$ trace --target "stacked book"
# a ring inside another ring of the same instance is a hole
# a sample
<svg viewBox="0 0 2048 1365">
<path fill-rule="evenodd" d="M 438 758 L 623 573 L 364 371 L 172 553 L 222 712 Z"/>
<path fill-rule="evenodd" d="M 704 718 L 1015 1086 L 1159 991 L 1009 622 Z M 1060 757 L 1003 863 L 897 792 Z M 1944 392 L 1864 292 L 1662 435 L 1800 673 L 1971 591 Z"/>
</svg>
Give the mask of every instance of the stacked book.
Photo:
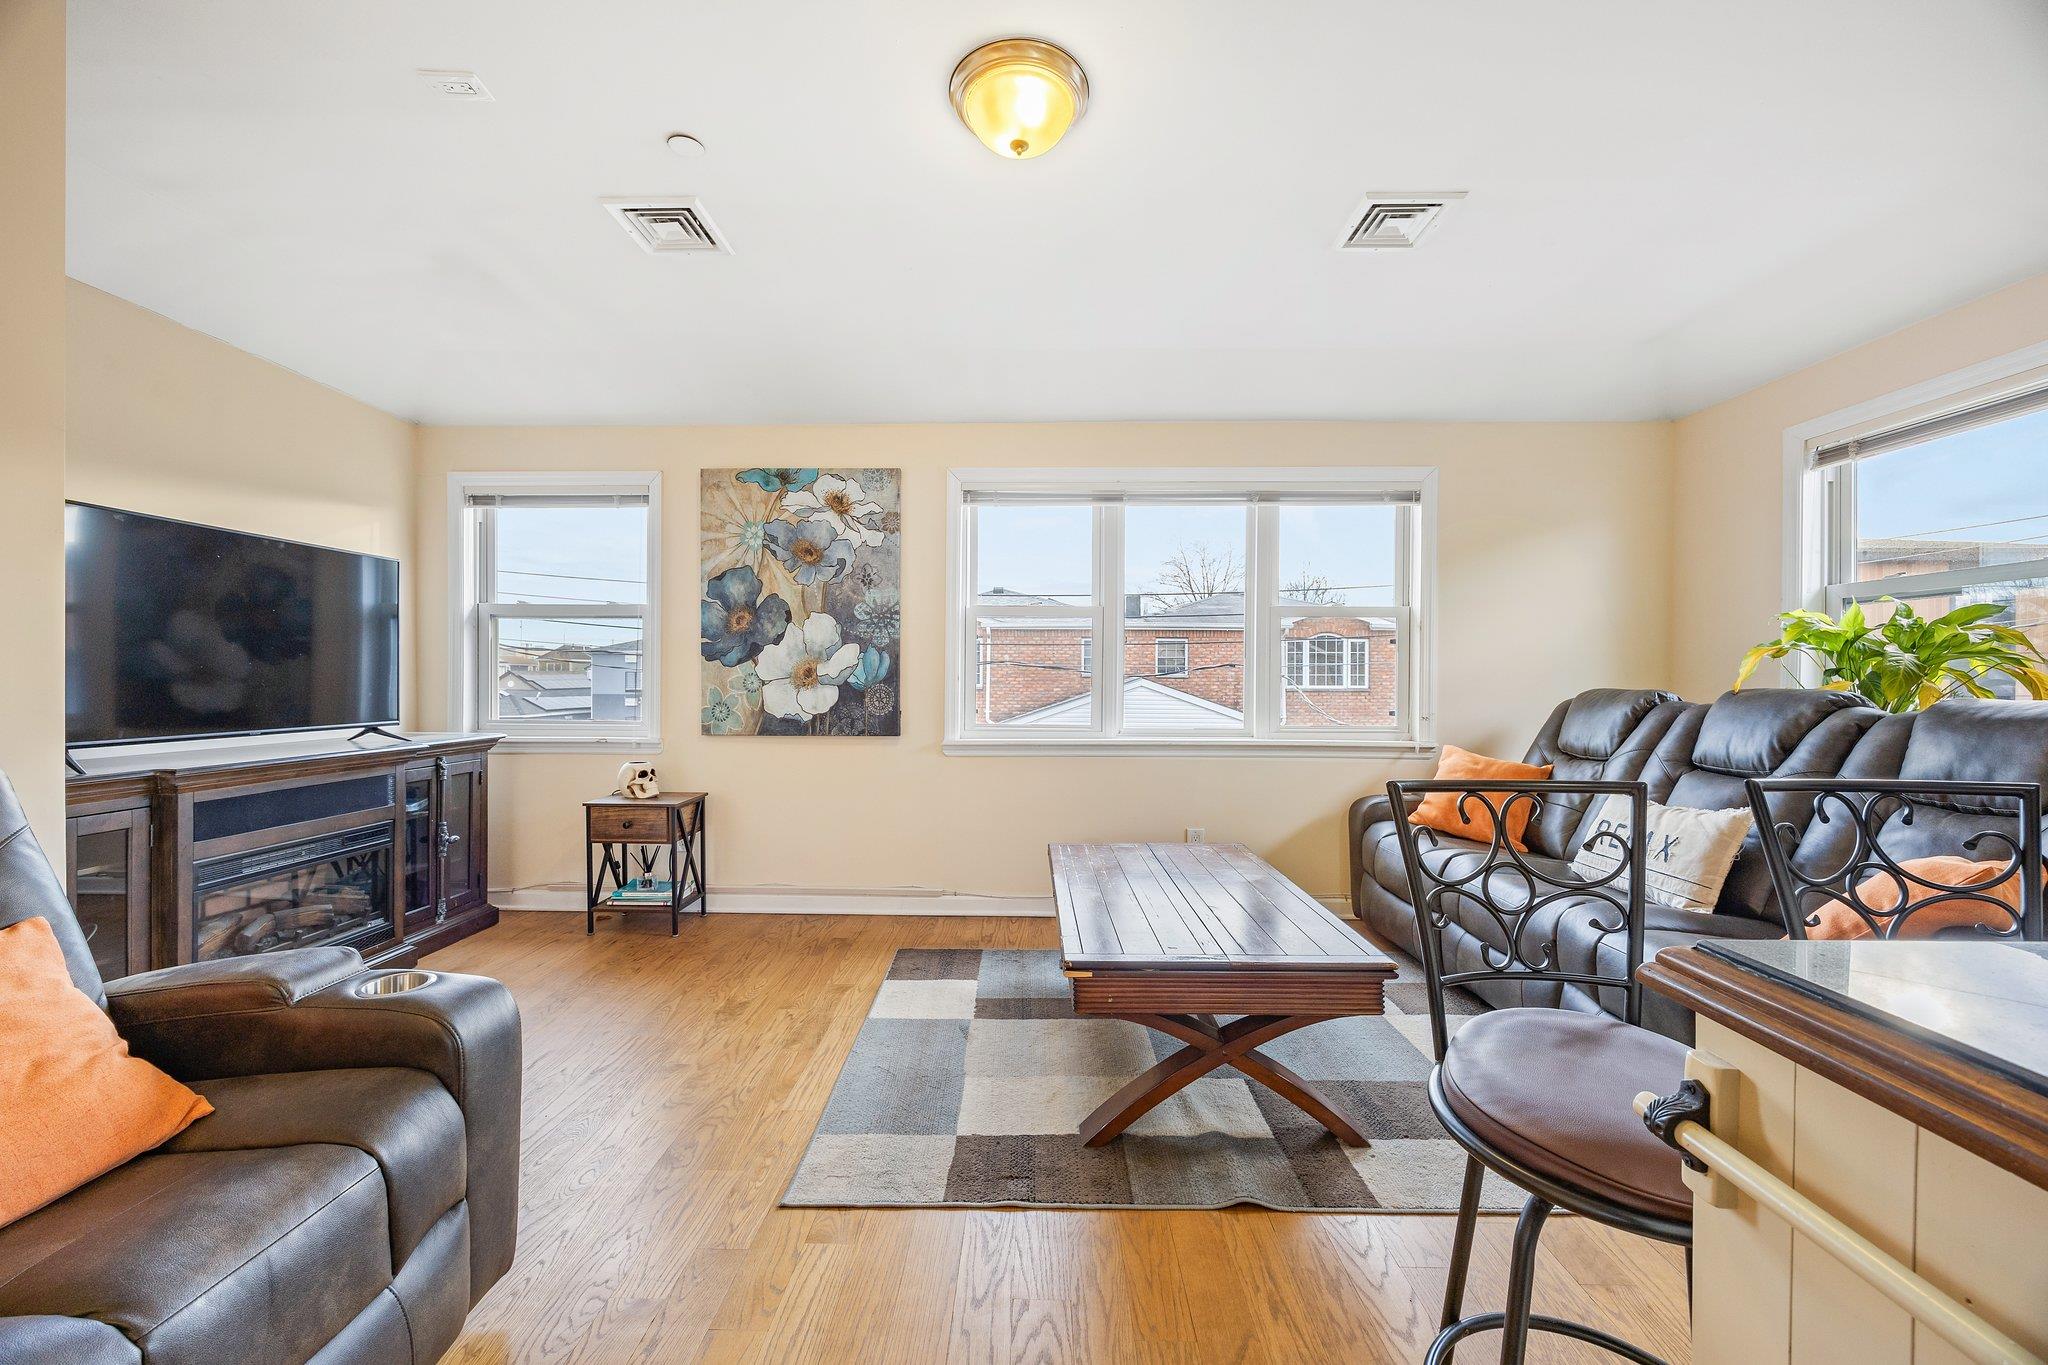
<svg viewBox="0 0 2048 1365">
<path fill-rule="evenodd" d="M 673 884 L 670 880 L 641 877 L 634 879 L 608 897 L 612 903 L 633 904 L 668 904 L 673 900 L 674 892 Z"/>
</svg>

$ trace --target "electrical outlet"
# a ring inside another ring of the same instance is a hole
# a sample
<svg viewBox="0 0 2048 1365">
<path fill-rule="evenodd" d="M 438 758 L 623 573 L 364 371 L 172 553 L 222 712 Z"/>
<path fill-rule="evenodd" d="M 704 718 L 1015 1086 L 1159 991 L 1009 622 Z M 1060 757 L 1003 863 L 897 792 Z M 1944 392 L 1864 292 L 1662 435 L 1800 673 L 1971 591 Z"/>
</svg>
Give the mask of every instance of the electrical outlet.
<svg viewBox="0 0 2048 1365">
<path fill-rule="evenodd" d="M 1206 841 L 1205 829 L 1198 827 L 1186 827 L 1184 831 L 1185 842 L 1192 844 L 1200 844 Z"/>
</svg>

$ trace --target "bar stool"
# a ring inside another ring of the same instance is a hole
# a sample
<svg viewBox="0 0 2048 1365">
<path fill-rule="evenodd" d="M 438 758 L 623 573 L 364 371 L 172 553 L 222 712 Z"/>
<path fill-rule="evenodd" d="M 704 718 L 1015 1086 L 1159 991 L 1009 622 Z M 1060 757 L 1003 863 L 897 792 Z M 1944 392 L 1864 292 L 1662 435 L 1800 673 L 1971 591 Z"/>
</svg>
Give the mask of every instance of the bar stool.
<svg viewBox="0 0 2048 1365">
<path fill-rule="evenodd" d="M 1483 791 L 1459 782 L 1389 782 L 1387 792 L 1396 811 L 1433 792 L 1456 793 L 1460 812 L 1477 824 L 1478 806 L 1493 818 L 1491 845 L 1446 838 L 1402 820 L 1398 828 L 1422 945 L 1436 1063 L 1428 1092 L 1437 1119 L 1468 1155 L 1439 1331 L 1425 1358 L 1428 1365 L 1451 1361 L 1458 1342 L 1480 1331 L 1502 1330 L 1501 1362 L 1521 1362 L 1530 1330 L 1555 1332 L 1646 1365 L 1663 1365 L 1659 1358 L 1598 1328 L 1531 1311 L 1537 1244 L 1553 1209 L 1686 1248 L 1690 1279 L 1691 1203 L 1678 1154 L 1650 1132 L 1632 1109 L 1637 1092 L 1672 1093 L 1682 1083 L 1687 1047 L 1640 1027 L 1641 988 L 1634 977 L 1643 953 L 1644 840 L 1604 830 L 1588 843 L 1618 856 L 1613 871 L 1591 882 L 1513 848 L 1504 835 L 1518 804 L 1533 818 L 1547 797 L 1624 795 L 1633 803 L 1632 832 L 1645 829 L 1648 795 L 1643 783 L 1487 781 Z M 1529 1194 L 1517 1221 L 1504 1311 L 1460 1316 L 1482 1184 L 1489 1169 Z M 1622 1016 L 1551 1006 L 1507 1008 L 1467 1017 L 1453 1035 L 1444 998 L 1449 989 L 1483 982 L 1577 988 L 1622 1006 Z M 1596 943 L 1617 940 L 1626 946 L 1624 970 L 1601 972 L 1597 950 L 1582 965 L 1561 962 L 1560 929 L 1569 922 Z"/>
<path fill-rule="evenodd" d="M 1772 831 L 1763 848 L 1789 938 L 1804 940 L 1829 909 L 1837 918 L 1845 907 L 1877 940 L 1934 936 L 2039 941 L 2048 939 L 2042 872 L 2042 790 L 2039 784 L 1920 780 L 1752 779 L 1745 784 L 1758 829 Z M 1948 883 L 1905 863 L 1939 854 L 1963 858 L 1982 867 L 1981 877 L 1965 883 Z M 1794 825 L 1774 819 L 1773 796 L 1811 802 L 1812 816 L 1802 837 Z"/>
</svg>

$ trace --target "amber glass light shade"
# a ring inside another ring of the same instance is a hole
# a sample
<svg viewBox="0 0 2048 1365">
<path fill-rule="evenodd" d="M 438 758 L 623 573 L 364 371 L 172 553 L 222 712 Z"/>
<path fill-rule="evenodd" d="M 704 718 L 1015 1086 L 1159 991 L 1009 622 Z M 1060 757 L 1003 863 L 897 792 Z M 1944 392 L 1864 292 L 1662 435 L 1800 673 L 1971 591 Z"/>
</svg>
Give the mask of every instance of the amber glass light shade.
<svg viewBox="0 0 2048 1365">
<path fill-rule="evenodd" d="M 1030 159 L 1053 148 L 1085 110 L 1088 90 L 1085 75 L 1069 53 L 1051 44 L 1029 39 L 1010 39 L 981 46 L 962 60 L 954 72 L 950 87 L 953 105 L 968 128 L 993 152 L 1010 159 Z"/>
</svg>

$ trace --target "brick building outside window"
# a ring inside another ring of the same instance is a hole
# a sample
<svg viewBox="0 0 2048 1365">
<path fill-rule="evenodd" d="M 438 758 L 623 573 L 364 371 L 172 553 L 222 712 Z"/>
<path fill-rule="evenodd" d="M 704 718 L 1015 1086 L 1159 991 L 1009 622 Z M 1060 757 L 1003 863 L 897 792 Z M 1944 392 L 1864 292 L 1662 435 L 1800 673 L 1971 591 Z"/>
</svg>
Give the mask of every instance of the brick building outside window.
<svg viewBox="0 0 2048 1365">
<path fill-rule="evenodd" d="M 1127 594 L 1122 625 L 1126 710 L 1141 702 L 1160 724 L 1216 729 L 1240 723 L 1244 704 L 1245 616 L 1243 594 L 1231 591 L 1190 600 L 1169 600 L 1153 594 Z M 1291 724 L 1387 726 L 1396 709 L 1396 633 L 1392 621 L 1372 618 L 1315 616 L 1313 602 L 1285 600 L 1283 718 Z M 1092 687 L 1092 641 L 1086 620 L 984 618 L 978 628 L 975 715 L 982 724 L 1072 724 L 1085 720 Z M 1021 595 L 996 591 L 982 600 L 1017 604 Z"/>
</svg>

